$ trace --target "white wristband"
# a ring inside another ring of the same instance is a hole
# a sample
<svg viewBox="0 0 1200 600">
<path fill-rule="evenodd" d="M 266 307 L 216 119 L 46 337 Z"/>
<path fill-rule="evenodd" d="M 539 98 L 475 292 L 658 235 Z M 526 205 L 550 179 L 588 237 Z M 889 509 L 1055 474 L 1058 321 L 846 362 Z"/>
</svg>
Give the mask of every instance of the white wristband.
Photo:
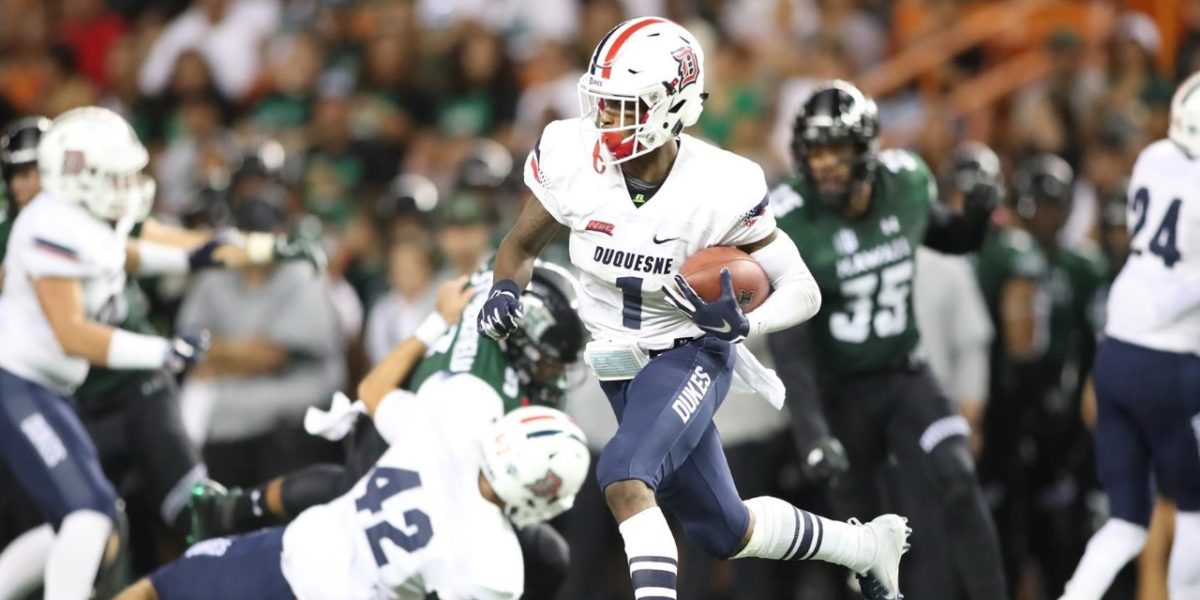
<svg viewBox="0 0 1200 600">
<path fill-rule="evenodd" d="M 142 275 L 178 275 L 188 273 L 190 269 L 189 256 L 185 250 L 175 247 L 143 240 L 138 240 L 136 244 L 138 259 L 137 274 Z"/>
<path fill-rule="evenodd" d="M 441 314 L 435 311 L 425 318 L 415 331 L 413 336 L 422 342 L 427 348 L 432 347 L 445 332 L 449 326 Z"/>
<path fill-rule="evenodd" d="M 255 265 L 260 265 L 270 263 L 274 259 L 275 234 L 262 232 L 251 232 L 245 234 L 245 239 L 244 246 L 251 263 Z"/>
<path fill-rule="evenodd" d="M 106 366 L 113 369 L 156 369 L 162 367 L 165 363 L 170 350 L 170 344 L 168 340 L 161 337 L 140 334 L 118 329 L 113 332 L 108 349 Z"/>
</svg>

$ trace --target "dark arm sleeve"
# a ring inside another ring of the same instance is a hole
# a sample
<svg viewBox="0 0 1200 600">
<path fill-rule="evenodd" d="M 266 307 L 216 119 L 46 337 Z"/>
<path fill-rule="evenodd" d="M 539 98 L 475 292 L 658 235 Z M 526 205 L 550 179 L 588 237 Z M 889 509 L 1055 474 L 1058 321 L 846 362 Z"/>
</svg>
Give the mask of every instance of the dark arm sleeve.
<svg viewBox="0 0 1200 600">
<path fill-rule="evenodd" d="M 983 208 L 967 199 L 963 213 L 954 212 L 939 202 L 932 202 L 927 229 L 923 241 L 924 245 L 935 250 L 950 254 L 963 254 L 976 251 L 981 247 L 990 221 L 991 207 Z"/>
<path fill-rule="evenodd" d="M 787 406 L 796 443 L 802 447 L 829 436 L 830 432 L 823 412 L 819 390 L 816 378 L 810 339 L 811 332 L 809 323 L 803 323 L 793 327 L 769 334 L 767 338 L 768 347 L 774 360 L 776 370 L 786 389 Z"/>
</svg>

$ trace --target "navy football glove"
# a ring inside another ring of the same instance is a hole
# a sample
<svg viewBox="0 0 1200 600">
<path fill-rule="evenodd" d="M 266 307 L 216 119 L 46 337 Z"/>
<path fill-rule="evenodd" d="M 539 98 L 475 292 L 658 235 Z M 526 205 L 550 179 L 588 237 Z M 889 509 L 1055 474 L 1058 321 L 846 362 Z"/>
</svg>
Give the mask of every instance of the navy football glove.
<svg viewBox="0 0 1200 600">
<path fill-rule="evenodd" d="M 477 325 L 479 332 L 497 341 L 505 338 L 514 331 L 523 315 L 523 311 L 519 299 L 521 291 L 513 280 L 505 279 L 495 283 L 491 289 L 488 299 L 478 315 Z"/>
<path fill-rule="evenodd" d="M 166 359 L 165 366 L 174 373 L 179 373 L 199 363 L 208 351 L 210 343 L 210 335 L 208 331 L 202 331 L 195 334 L 182 334 L 177 336 L 170 341 L 170 345 Z"/>
<path fill-rule="evenodd" d="M 749 332 L 749 322 L 737 301 L 733 288 L 731 275 L 728 269 L 721 269 L 721 297 L 714 301 L 708 303 L 700 297 L 681 275 L 676 274 L 674 278 L 677 289 L 673 290 L 669 286 L 664 289 L 667 299 L 678 308 L 690 317 L 695 324 L 706 333 L 733 343 L 741 342 Z"/>
<path fill-rule="evenodd" d="M 216 250 L 226 242 L 219 238 L 213 238 L 191 252 L 188 257 L 190 271 L 195 272 L 203 269 L 222 265 L 214 256 Z"/>
</svg>

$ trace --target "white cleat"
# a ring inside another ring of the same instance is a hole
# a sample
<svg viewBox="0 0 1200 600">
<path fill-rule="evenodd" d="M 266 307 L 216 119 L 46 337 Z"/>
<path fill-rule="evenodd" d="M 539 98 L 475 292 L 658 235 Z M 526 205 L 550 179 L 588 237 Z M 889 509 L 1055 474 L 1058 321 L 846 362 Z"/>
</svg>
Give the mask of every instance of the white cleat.
<svg viewBox="0 0 1200 600">
<path fill-rule="evenodd" d="M 855 519 L 850 519 L 851 523 L 858 524 L 870 530 L 876 539 L 876 554 L 866 571 L 857 575 L 861 592 L 866 600 L 901 600 L 904 596 L 900 593 L 898 572 L 901 556 L 910 548 L 907 540 L 912 531 L 907 525 L 907 519 L 894 514 L 886 514 L 878 517 L 866 524 L 862 524 Z"/>
</svg>

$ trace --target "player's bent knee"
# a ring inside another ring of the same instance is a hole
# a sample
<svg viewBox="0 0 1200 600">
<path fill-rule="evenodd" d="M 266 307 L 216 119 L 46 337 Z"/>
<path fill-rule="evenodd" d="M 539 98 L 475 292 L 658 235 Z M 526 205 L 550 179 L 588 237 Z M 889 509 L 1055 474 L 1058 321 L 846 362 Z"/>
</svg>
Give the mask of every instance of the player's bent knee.
<svg viewBox="0 0 1200 600">
<path fill-rule="evenodd" d="M 113 599 L 116 600 L 158 600 L 157 592 L 151 582 L 147 578 L 143 578 L 124 590 Z"/>
<path fill-rule="evenodd" d="M 603 488 L 606 503 L 619 523 L 632 516 L 656 505 L 655 493 L 646 482 L 635 479 L 625 479 L 620 481 L 616 481 Z"/>
<path fill-rule="evenodd" d="M 637 444 L 626 435 L 617 434 L 610 441 L 604 449 L 596 463 L 596 477 L 601 489 L 605 490 L 614 483 L 624 480 L 632 480 L 635 469 L 634 458 Z"/>
<path fill-rule="evenodd" d="M 744 532 L 734 532 L 726 528 L 716 526 L 710 523 L 685 523 L 683 527 L 685 535 L 701 550 L 712 557 L 720 559 L 730 559 L 736 555 L 741 548 L 744 535 Z"/>
<path fill-rule="evenodd" d="M 530 600 L 549 600 L 554 599 L 565 582 L 570 568 L 570 550 L 565 538 L 549 525 L 544 523 L 520 529 L 517 534 L 525 561 L 525 592 L 524 597 Z"/>
</svg>

